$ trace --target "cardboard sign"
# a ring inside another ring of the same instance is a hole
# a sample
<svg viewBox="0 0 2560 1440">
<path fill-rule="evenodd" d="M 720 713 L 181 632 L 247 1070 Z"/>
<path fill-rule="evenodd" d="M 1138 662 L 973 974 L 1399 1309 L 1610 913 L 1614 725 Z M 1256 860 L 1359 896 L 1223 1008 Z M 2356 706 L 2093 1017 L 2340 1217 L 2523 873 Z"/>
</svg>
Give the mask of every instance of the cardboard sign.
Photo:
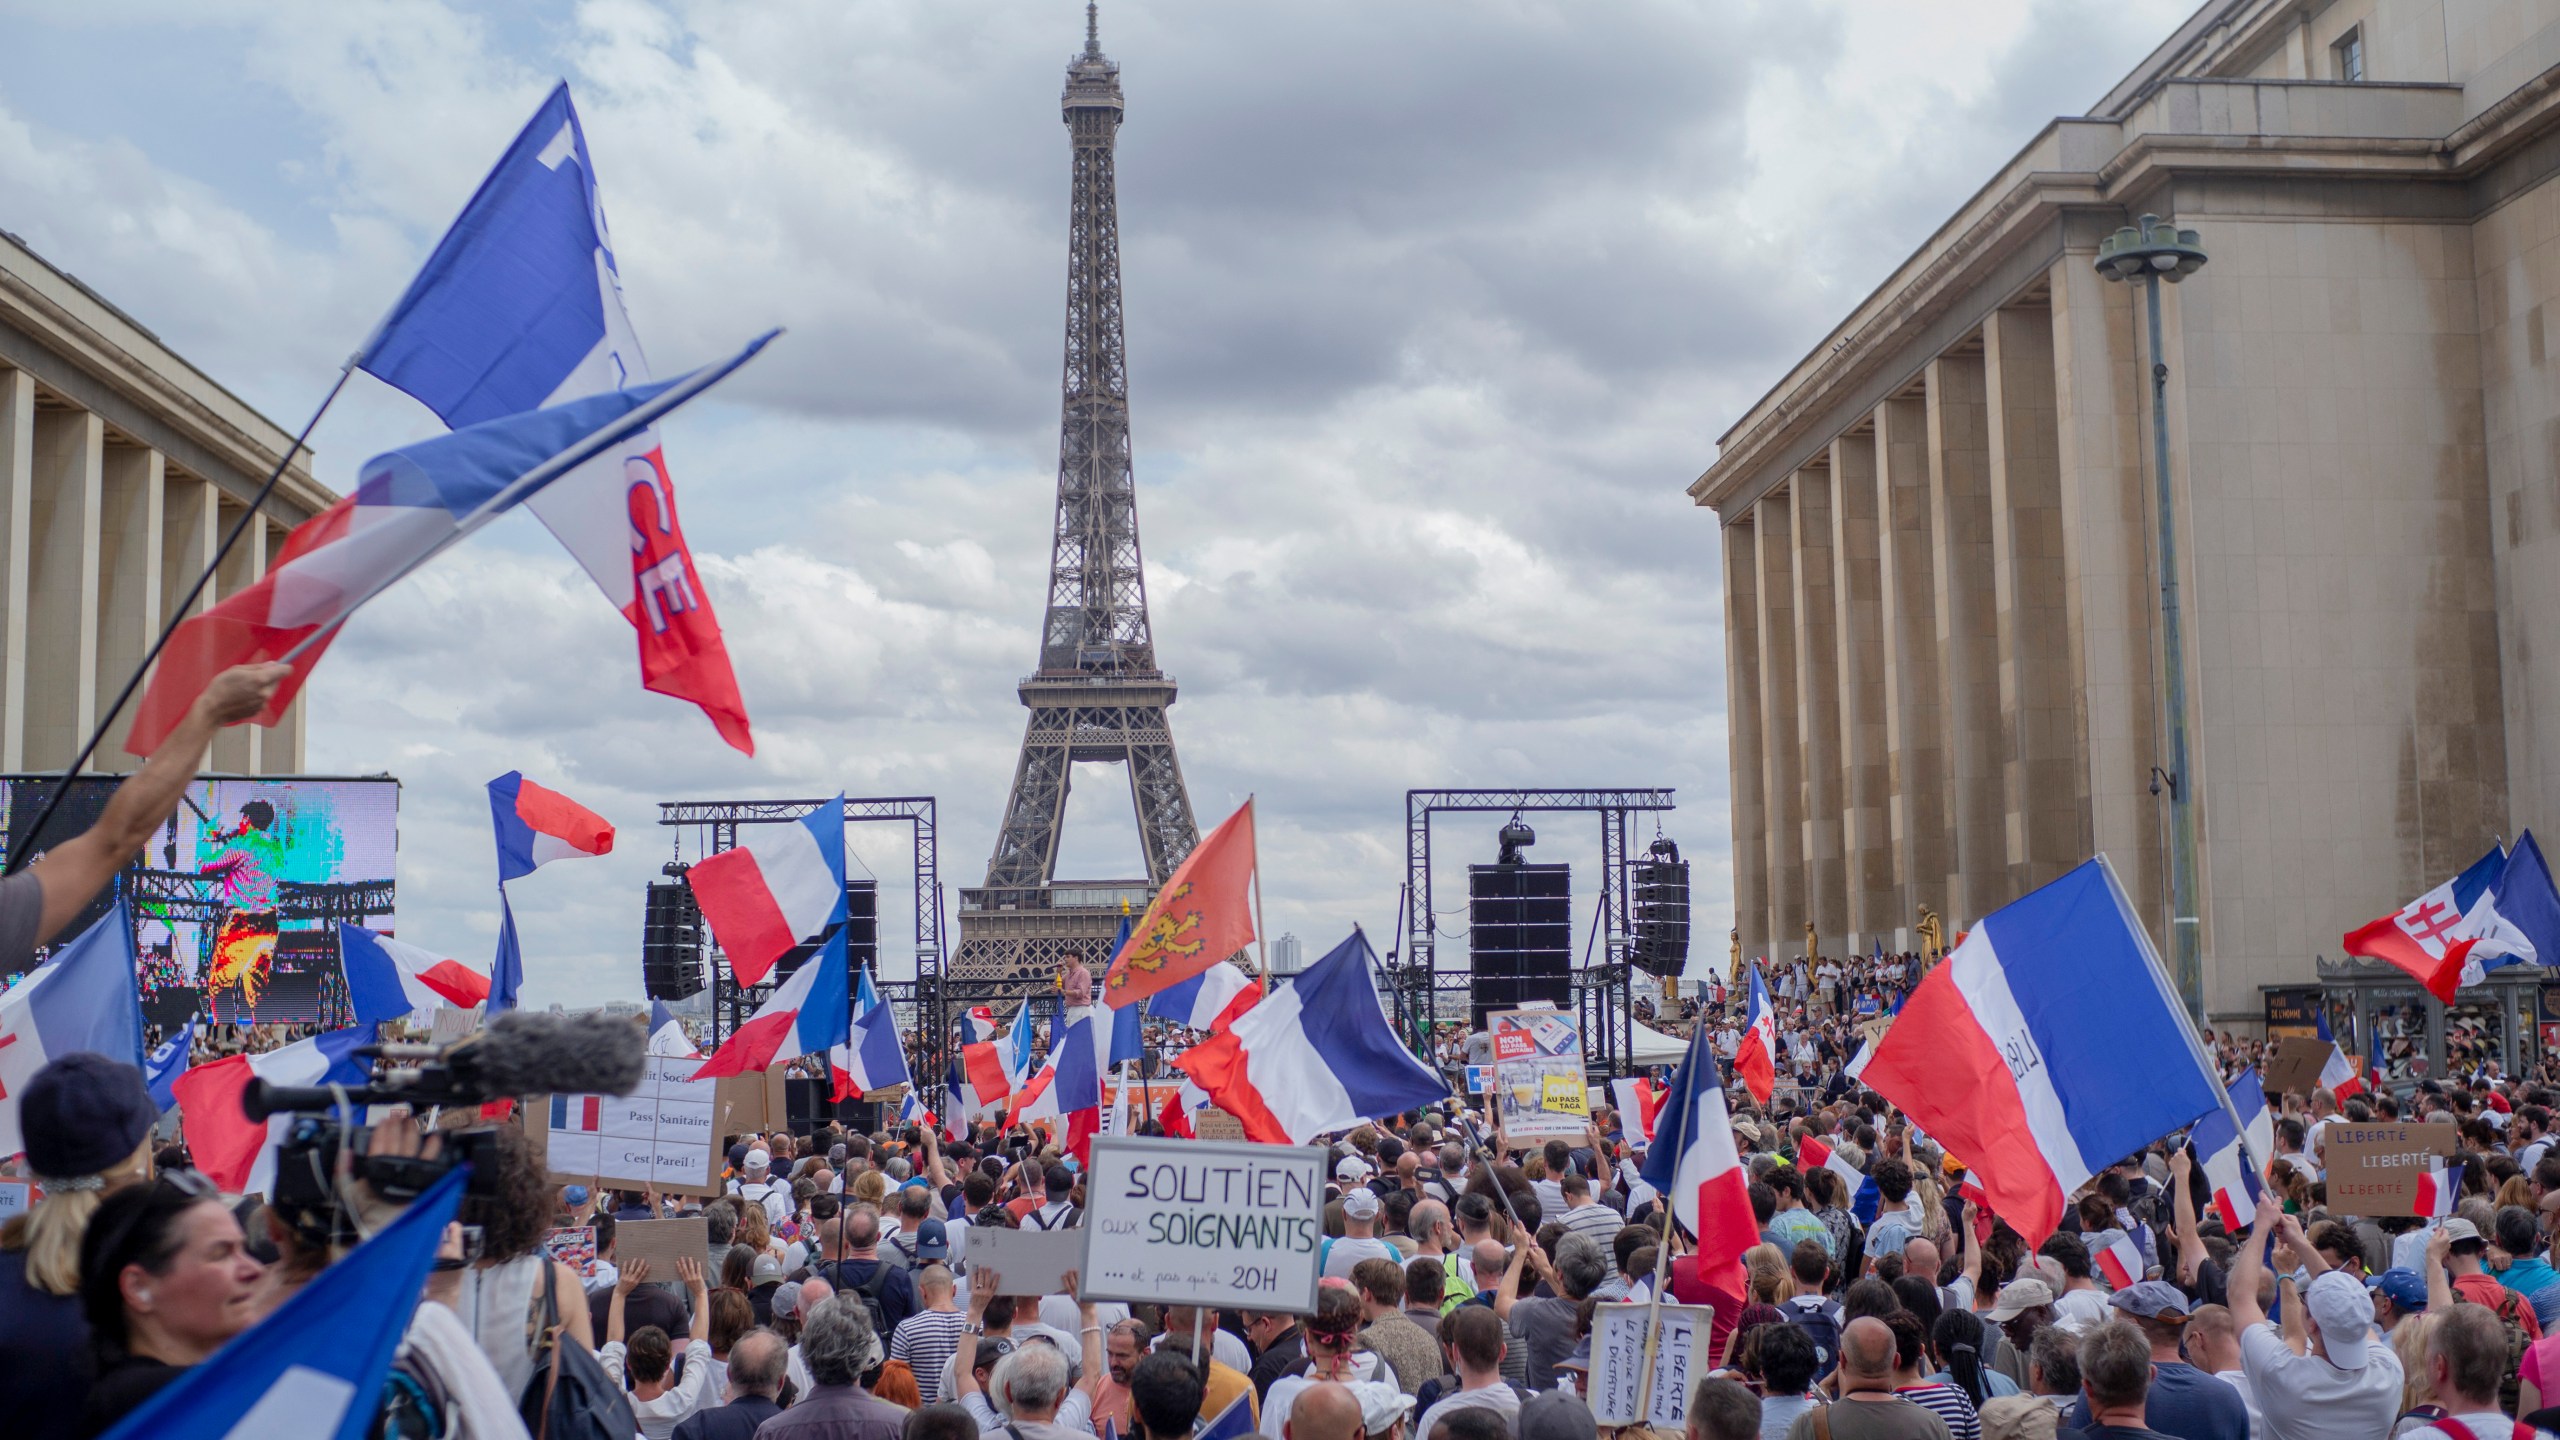
<svg viewBox="0 0 2560 1440">
<path fill-rule="evenodd" d="M 2401 1216 L 2417 1214 L 2419 1182 L 2427 1174 L 2431 1160 L 2454 1154 L 2460 1146 L 2458 1128 L 2448 1124 L 2389 1123 L 2360 1125 L 2338 1122 L 2323 1127 L 2320 1141 L 2327 1188 L 2327 1207 L 2332 1213 L 2357 1216 Z"/>
<path fill-rule="evenodd" d="M 553 1259 L 569 1265 L 576 1270 L 582 1281 L 592 1281 L 596 1274 L 598 1263 L 595 1226 L 559 1227 L 547 1230 L 541 1236 L 542 1249 Z"/>
<path fill-rule="evenodd" d="M 1079 1298 L 1250 1309 L 1308 1315 L 1315 1309 L 1328 1152 L 1319 1147 L 1096 1136 L 1091 1148 Z M 978 1259 L 973 1233 L 971 1262 Z"/>
<path fill-rule="evenodd" d="M 677 1261 L 688 1257 L 698 1264 L 707 1264 L 708 1218 L 696 1216 L 688 1218 L 622 1222 L 615 1227 L 614 1260 L 626 1273 L 635 1261 L 646 1260 L 649 1265 L 648 1282 L 681 1283 Z"/>
<path fill-rule="evenodd" d="M 654 1183 L 661 1191 L 699 1195 L 719 1193 L 717 1091 L 726 1081 L 697 1081 L 689 1078 L 702 1062 L 692 1058 L 649 1057 L 640 1085 L 628 1096 L 558 1095 L 536 1100 L 528 1106 L 528 1126 L 538 1131 L 551 1177 L 564 1183 L 605 1182 L 635 1186 Z"/>
<path fill-rule="evenodd" d="M 1593 1315 L 1589 1404 L 1596 1422 L 1604 1426 L 1646 1425 L 1676 1433 L 1684 1427 L 1692 1366 L 1702 1376 L 1710 1367 L 1710 1358 L 1703 1353 L 1711 1332 L 1712 1307 L 1665 1304 L 1659 1307 L 1660 1326 L 1649 1393 L 1646 1387 L 1643 1362 L 1647 1327 L 1656 1307 L 1630 1304 L 1598 1306 Z"/>
<path fill-rule="evenodd" d="M 1507 1138 L 1533 1144 L 1554 1136 L 1580 1136 L 1588 1122 L 1588 1102 L 1583 1094 L 1584 1066 L 1580 1032 L 1553 1009 L 1495 1011 L 1487 1017 L 1494 1043 L 1494 1093 L 1501 1128 Z"/>
<path fill-rule="evenodd" d="M 1213 1106 L 1193 1112 L 1191 1118 L 1196 1137 L 1202 1141 L 1219 1141 L 1240 1142 L 1245 1139 L 1244 1125 L 1240 1118 L 1218 1107 Z"/>
<path fill-rule="evenodd" d="M 981 1275 L 996 1272 L 1002 1283 L 1002 1295 L 1039 1297 L 1062 1292 L 1066 1272 L 1079 1266 L 1086 1243 L 1084 1227 L 1050 1231 L 970 1226 L 967 1260 L 974 1294 Z"/>
<path fill-rule="evenodd" d="M 2319 1088 L 2321 1074 L 2334 1050 L 2332 1043 L 2313 1037 L 2292 1036 L 2278 1040 L 2273 1056 L 2262 1066 L 2262 1082 L 2267 1095 L 2296 1094 L 2306 1095 Z"/>
</svg>

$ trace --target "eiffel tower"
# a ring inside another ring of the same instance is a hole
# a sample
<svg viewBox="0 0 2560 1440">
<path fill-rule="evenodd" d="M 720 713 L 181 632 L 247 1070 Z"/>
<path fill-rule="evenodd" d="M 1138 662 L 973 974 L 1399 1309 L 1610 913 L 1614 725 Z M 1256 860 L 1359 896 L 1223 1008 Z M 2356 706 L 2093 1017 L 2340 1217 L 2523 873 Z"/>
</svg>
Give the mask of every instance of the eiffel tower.
<svg viewBox="0 0 2560 1440">
<path fill-rule="evenodd" d="M 1098 966 L 1105 958 L 1123 912 L 1139 913 L 1199 838 L 1167 718 L 1177 687 L 1157 666 L 1146 601 L 1131 457 L 1113 153 L 1124 106 L 1116 66 L 1099 48 L 1096 6 L 1088 2 L 1086 42 L 1067 67 L 1061 111 L 1071 135 L 1072 175 L 1061 444 L 1051 570 L 1037 671 L 1019 684 L 1019 697 L 1030 712 L 1011 793 L 984 887 L 961 890 L 960 943 L 952 978 L 971 988 L 1017 990 L 1048 979 L 1070 952 Z M 1144 879 L 1058 884 L 1055 872 L 1072 764 L 1117 761 L 1127 769 L 1148 874 Z"/>
</svg>

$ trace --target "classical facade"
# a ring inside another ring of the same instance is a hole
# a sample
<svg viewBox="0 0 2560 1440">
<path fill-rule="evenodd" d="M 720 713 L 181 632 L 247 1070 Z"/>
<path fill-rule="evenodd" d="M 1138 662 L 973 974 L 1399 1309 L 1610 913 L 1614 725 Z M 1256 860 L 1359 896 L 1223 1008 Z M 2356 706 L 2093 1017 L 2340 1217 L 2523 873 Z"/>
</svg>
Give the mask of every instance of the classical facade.
<svg viewBox="0 0 2560 1440">
<path fill-rule="evenodd" d="M 1800 954 L 1808 924 L 1829 953 L 1908 945 L 1922 906 L 1956 929 L 2099 851 L 2109 855 L 2166 953 L 2168 802 L 2152 783 L 2168 767 L 2149 374 L 2163 361 L 2190 743 L 2204 1004 L 2215 1018 L 2255 1017 L 2263 984 L 2308 981 L 2343 933 L 2448 878 L 2500 837 L 2560 822 L 2560 488 L 2560 93 L 2560 4 L 2535 0 L 2211 0 L 2087 115 L 2051 123 L 1726 432 L 1689 494 L 1721 521 L 1738 932 L 1746 954 Z M 2102 239 L 2148 212 L 2196 231 L 2210 262 L 2165 294 L 2162 354 L 2150 354 L 2140 286 L 2110 283 L 2093 268 Z"/>
<path fill-rule="evenodd" d="M 292 438 L 85 286 L 0 230 L 0 772 L 43 771 L 67 766 Z M 307 452 L 296 461 L 199 604 L 204 606 L 255 581 L 292 527 L 337 499 L 312 479 Z M 303 764 L 303 703 L 298 699 L 278 728 L 234 727 L 217 739 L 210 768 L 242 774 L 293 773 Z M 115 773 L 139 764 L 121 749 L 130 704 L 90 768 Z"/>
</svg>

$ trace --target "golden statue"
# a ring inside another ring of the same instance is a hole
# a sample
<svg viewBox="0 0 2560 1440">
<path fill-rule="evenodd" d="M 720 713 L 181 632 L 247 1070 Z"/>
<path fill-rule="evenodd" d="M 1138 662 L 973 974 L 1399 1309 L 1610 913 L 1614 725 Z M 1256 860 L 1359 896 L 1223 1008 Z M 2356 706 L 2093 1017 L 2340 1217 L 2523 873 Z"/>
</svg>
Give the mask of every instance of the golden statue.
<svg viewBox="0 0 2560 1440">
<path fill-rule="evenodd" d="M 1738 987 L 1742 983 L 1743 973 L 1743 957 L 1738 928 L 1730 930 L 1730 961 L 1729 986 Z"/>
<path fill-rule="evenodd" d="M 1935 911 L 1924 905 L 1920 909 L 1919 921 L 1916 927 L 1924 969 L 1933 965 L 1943 958 L 1943 929 L 1941 920 Z"/>
<path fill-rule="evenodd" d="M 1805 941 L 1805 959 L 1808 965 L 1818 958 L 1819 944 L 1815 925 L 1809 920 L 1804 927 Z"/>
</svg>

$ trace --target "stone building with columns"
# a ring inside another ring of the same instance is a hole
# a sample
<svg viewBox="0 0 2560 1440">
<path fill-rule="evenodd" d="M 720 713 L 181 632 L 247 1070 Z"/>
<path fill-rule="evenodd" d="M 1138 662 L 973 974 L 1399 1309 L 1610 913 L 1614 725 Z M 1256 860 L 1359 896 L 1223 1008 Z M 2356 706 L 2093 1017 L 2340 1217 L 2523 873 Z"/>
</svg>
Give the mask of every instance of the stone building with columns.
<svg viewBox="0 0 2560 1440">
<path fill-rule="evenodd" d="M 2111 858 L 2166 954 L 2168 883 L 2165 716 L 2149 371 L 2164 361 L 2205 1002 L 2217 1021 L 2258 1017 L 2261 985 L 2309 982 L 2346 930 L 2394 909 L 2529 825 L 2560 841 L 2560 182 L 2560 4 L 2550 0 L 2210 0 L 2087 114 L 2050 123 L 1728 430 L 1689 494 L 1721 523 L 1737 928 L 1746 955 L 1794 956 L 1811 924 L 1826 953 L 1907 947 L 1924 905 L 1955 930 L 2100 851 Z M 2150 354 L 2139 286 L 2109 283 L 2093 267 L 2102 239 L 2147 212 L 2198 232 L 2209 263 L 2165 294 L 2162 354 Z"/>
<path fill-rule="evenodd" d="M 94 292 L 0 230 L 0 773 L 57 770 L 68 764 L 293 438 Z M 296 460 L 199 603 L 199 609 L 254 582 L 291 528 L 338 498 L 313 481 L 307 451 Z M 304 702 L 298 698 L 278 727 L 240 726 L 222 732 L 208 765 L 213 770 L 242 774 L 294 774 L 303 761 Z M 128 771 L 140 763 L 121 748 L 130 704 L 91 764 L 99 772 Z"/>
</svg>

